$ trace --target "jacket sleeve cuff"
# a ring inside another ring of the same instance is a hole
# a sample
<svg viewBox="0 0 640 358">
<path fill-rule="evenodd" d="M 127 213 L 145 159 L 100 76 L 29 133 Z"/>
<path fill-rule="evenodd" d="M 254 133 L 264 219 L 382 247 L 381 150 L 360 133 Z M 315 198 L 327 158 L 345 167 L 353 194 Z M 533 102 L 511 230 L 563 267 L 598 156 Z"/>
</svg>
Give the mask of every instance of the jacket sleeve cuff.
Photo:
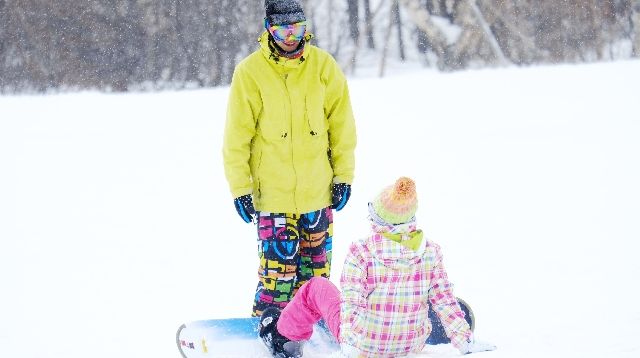
<svg viewBox="0 0 640 358">
<path fill-rule="evenodd" d="M 232 195 L 234 199 L 245 195 L 252 194 L 252 189 L 250 188 L 246 188 L 242 189 L 242 188 L 240 189 L 232 190 Z"/>
<path fill-rule="evenodd" d="M 343 183 L 351 185 L 352 182 L 353 181 L 348 178 L 340 177 L 337 176 L 333 178 L 333 184 L 336 184 Z"/>
<path fill-rule="evenodd" d="M 465 335 L 458 336 L 451 339 L 451 343 L 459 350 L 461 354 L 465 354 L 469 352 L 469 347 L 473 341 L 473 336 L 471 333 L 469 336 Z"/>
</svg>

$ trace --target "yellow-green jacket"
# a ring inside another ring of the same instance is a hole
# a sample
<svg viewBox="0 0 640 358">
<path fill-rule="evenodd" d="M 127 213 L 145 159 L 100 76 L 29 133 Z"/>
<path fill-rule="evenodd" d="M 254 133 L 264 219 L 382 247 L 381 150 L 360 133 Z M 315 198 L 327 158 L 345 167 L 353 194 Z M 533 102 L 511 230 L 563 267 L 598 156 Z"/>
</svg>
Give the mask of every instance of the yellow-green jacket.
<svg viewBox="0 0 640 358">
<path fill-rule="evenodd" d="M 355 122 L 352 111 L 346 79 L 335 60 L 329 53 L 310 44 L 309 34 L 301 58 L 289 59 L 274 55 L 269 45 L 268 34 L 265 30 L 259 40 L 261 47 L 237 65 L 231 83 L 223 147 L 225 173 L 234 198 L 247 194 L 253 194 L 254 205 L 257 211 L 284 213 L 306 213 L 331 205 L 331 193 L 332 183 L 351 183 L 354 175 L 354 152 L 356 144 Z"/>
</svg>

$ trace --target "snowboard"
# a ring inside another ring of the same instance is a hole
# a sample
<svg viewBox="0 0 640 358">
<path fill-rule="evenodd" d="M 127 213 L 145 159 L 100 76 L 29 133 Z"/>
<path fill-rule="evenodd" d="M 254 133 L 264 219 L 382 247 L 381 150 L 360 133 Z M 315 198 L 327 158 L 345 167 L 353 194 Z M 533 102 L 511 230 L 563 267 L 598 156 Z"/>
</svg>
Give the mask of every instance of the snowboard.
<svg viewBox="0 0 640 358">
<path fill-rule="evenodd" d="M 271 357 L 270 353 L 258 335 L 259 317 L 245 318 L 213 319 L 196 321 L 181 325 L 176 334 L 176 342 L 180 353 L 183 358 L 236 357 Z M 310 340 L 304 343 L 304 358 L 326 357 L 340 350 L 336 340 L 331 334 L 322 320 L 314 328 L 313 334 Z M 435 312 L 430 307 L 429 316 L 432 326 L 432 331 L 426 342 L 430 345 L 447 344 L 451 342 L 446 335 L 443 327 Z M 472 330 L 475 328 L 475 318 L 469 305 L 464 301 L 458 298 L 459 303 Z"/>
</svg>

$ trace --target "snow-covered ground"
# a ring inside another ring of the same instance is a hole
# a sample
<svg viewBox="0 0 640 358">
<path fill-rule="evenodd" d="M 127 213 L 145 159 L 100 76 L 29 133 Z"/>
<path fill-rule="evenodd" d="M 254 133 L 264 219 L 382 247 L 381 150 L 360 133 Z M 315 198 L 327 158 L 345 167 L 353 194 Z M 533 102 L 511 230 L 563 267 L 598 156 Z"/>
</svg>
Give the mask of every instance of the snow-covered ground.
<svg viewBox="0 0 640 358">
<path fill-rule="evenodd" d="M 430 71 L 416 71 L 383 78 L 351 78 L 350 85 L 358 129 L 357 168 L 352 201 L 335 218 L 333 281 L 337 281 L 348 242 L 367 234 L 366 202 L 402 174 L 415 178 L 421 203 L 417 219 L 430 238 L 442 245 L 450 278 L 456 285 L 456 294 L 471 303 L 477 317 L 476 336 L 499 346 L 496 352 L 482 353 L 482 357 L 640 357 L 640 105 L 640 60 L 603 64 L 482 70 L 443 74 Z M 0 97 L 0 356 L 16 358 L 176 358 L 175 331 L 181 323 L 199 319 L 248 316 L 256 280 L 255 230 L 236 216 L 221 164 L 221 142 L 228 88 L 217 89 L 145 94 L 76 94 Z M 440 347 L 431 356 L 456 356 L 456 351 Z"/>
</svg>

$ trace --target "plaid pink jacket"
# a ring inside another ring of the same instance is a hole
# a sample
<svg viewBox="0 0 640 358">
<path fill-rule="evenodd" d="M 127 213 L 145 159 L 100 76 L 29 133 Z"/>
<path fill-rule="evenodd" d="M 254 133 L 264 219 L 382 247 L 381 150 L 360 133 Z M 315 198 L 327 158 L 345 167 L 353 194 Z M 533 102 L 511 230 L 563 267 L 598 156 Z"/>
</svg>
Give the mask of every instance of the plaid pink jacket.
<svg viewBox="0 0 640 358">
<path fill-rule="evenodd" d="M 357 349 L 360 357 L 395 357 L 422 350 L 431 331 L 431 326 L 428 316 L 428 303 L 430 302 L 443 324 L 447 335 L 457 349 L 463 346 L 472 334 L 454 295 L 443 264 L 441 251 L 438 245 L 429 241 L 417 252 L 386 238 L 381 233 L 387 229 L 374 224 L 374 233 L 367 239 L 353 243 L 346 258 L 341 279 L 342 302 L 341 307 L 341 325 L 340 342 Z M 415 231 L 415 224 L 392 227 L 394 231 L 400 230 Z"/>
</svg>

